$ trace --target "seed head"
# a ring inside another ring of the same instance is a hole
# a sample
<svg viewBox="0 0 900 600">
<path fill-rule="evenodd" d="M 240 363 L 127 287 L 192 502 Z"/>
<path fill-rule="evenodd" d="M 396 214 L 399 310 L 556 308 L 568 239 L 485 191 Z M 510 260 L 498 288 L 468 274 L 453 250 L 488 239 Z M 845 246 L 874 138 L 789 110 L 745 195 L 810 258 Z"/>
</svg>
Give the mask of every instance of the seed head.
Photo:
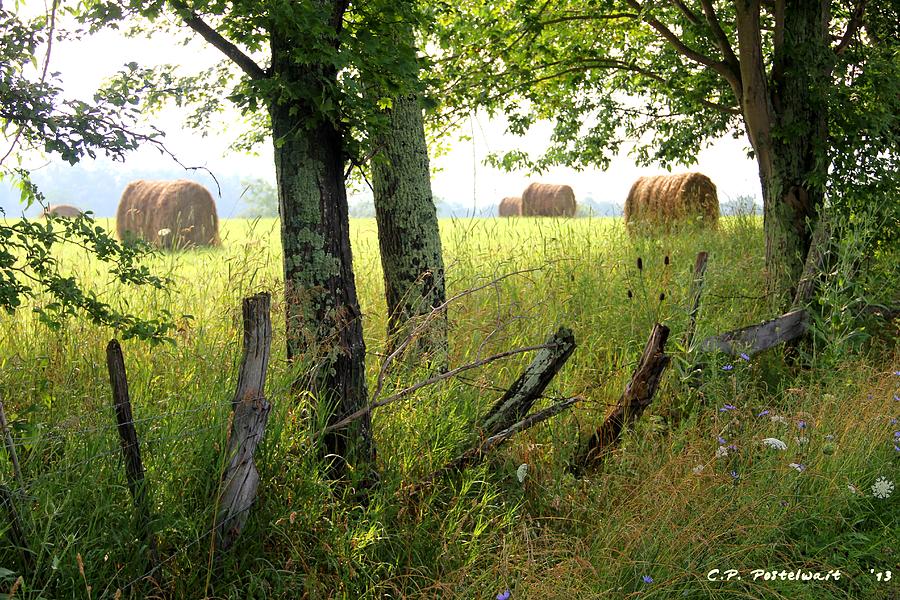
<svg viewBox="0 0 900 600">
<path fill-rule="evenodd" d="M 642 258 L 638 256 L 637 261 L 637 266 L 638 270 L 642 270 L 643 266 Z"/>
</svg>

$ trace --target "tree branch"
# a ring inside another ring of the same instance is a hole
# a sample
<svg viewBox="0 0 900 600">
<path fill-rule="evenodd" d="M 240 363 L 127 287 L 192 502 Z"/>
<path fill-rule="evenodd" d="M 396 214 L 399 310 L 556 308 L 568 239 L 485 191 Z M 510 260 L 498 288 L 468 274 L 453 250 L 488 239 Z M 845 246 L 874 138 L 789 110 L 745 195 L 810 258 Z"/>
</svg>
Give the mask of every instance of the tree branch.
<svg viewBox="0 0 900 600">
<path fill-rule="evenodd" d="M 253 80 L 267 79 L 268 73 L 233 43 L 225 38 L 209 25 L 195 12 L 183 2 L 176 0 L 171 3 L 185 24 L 197 33 L 213 46 L 218 49 L 229 59 L 237 65 Z"/>
<path fill-rule="evenodd" d="M 681 0 L 670 0 L 670 4 L 676 6 L 688 20 L 688 21 L 697 26 L 703 25 L 703 21 L 697 13 L 692 10 Z"/>
<path fill-rule="evenodd" d="M 867 0 L 859 0 L 847 26 L 845 33 L 841 38 L 838 44 L 833 51 L 838 55 L 842 54 L 852 42 L 862 23 L 862 19 L 865 11 Z"/>
<path fill-rule="evenodd" d="M 740 88 L 740 65 L 729 39 L 722 27 L 714 8 L 712 0 L 701 0 L 702 8 L 708 24 L 712 32 L 714 38 L 720 50 L 722 51 L 725 63 L 728 64 L 733 74 L 734 81 L 737 85 L 733 84 L 736 91 Z"/>
<path fill-rule="evenodd" d="M 687 58 L 697 63 L 710 68 L 725 78 L 733 87 L 739 85 L 733 73 L 726 62 L 717 61 L 688 46 L 671 30 L 664 24 L 654 17 L 647 15 L 642 19 L 668 42 L 674 49 Z M 642 4 L 636 0 L 627 0 L 628 4 L 637 10 L 643 13 L 644 8 Z"/>
</svg>

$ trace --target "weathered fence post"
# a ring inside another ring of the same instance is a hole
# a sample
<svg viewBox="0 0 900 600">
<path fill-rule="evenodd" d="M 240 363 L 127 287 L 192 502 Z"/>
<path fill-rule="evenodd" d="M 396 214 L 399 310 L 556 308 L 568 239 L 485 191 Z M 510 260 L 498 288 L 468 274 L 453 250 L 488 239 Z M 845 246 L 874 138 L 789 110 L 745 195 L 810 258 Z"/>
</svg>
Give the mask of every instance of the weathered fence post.
<svg viewBox="0 0 900 600">
<path fill-rule="evenodd" d="M 671 358 L 664 353 L 666 343 L 669 333 L 669 327 L 656 323 L 652 330 L 636 369 L 615 408 L 606 418 L 603 423 L 591 437 L 586 446 L 573 465 L 576 470 L 580 468 L 603 460 L 608 451 L 618 443 L 625 428 L 635 421 L 651 403 L 659 385 L 663 373 Z"/>
<path fill-rule="evenodd" d="M 540 396 L 574 351 L 576 346 L 573 331 L 561 326 L 545 343 L 546 347 L 540 350 L 530 364 L 513 384 L 486 414 L 482 421 L 482 428 L 486 436 L 491 436 L 513 425 L 526 416 L 534 403 Z"/>
<path fill-rule="evenodd" d="M 254 460 L 254 453 L 264 435 L 271 406 L 264 396 L 266 375 L 271 343 L 270 296 L 267 292 L 243 299 L 243 355 L 233 405 L 232 427 L 226 450 L 227 465 L 222 476 L 219 498 L 219 508 L 216 530 L 216 547 L 219 552 L 227 550 L 238 537 L 246 522 L 258 488 L 259 476 Z"/>
<path fill-rule="evenodd" d="M 151 500 L 145 477 L 138 439 L 134 423 L 123 354 L 119 342 L 113 338 L 107 346 L 106 355 L 118 431 L 123 454 L 128 487 L 132 496 L 139 530 L 148 548 L 150 561 L 155 565 L 158 561 L 156 538 L 151 528 Z"/>
<path fill-rule="evenodd" d="M 689 322 L 682 339 L 682 345 L 686 353 L 690 352 L 696 329 L 696 323 L 699 310 L 702 291 L 708 259 L 708 253 L 704 251 L 697 254 L 689 293 L 691 300 L 691 308 L 689 314 Z"/>
</svg>

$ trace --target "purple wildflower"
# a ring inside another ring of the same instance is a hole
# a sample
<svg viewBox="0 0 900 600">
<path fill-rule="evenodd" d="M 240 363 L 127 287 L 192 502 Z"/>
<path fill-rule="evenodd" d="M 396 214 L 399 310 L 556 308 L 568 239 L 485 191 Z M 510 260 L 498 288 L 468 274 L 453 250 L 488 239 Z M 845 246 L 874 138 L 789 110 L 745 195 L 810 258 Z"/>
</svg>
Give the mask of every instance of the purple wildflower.
<svg viewBox="0 0 900 600">
<path fill-rule="evenodd" d="M 899 396 L 896 394 L 894 394 L 894 401 L 900 401 L 900 396 Z"/>
<path fill-rule="evenodd" d="M 756 416 L 761 417 L 769 414 L 771 412 L 767 409 L 766 409 L 762 411 Z"/>
<path fill-rule="evenodd" d="M 900 431 L 895 431 L 894 433 L 894 437 L 900 439 Z"/>
<path fill-rule="evenodd" d="M 648 575 L 644 575 L 642 578 L 643 582 L 647 584 L 651 584 L 654 581 L 652 577 Z"/>
<path fill-rule="evenodd" d="M 728 441 L 720 436 L 717 436 L 717 441 L 718 441 L 720 445 L 725 445 L 727 442 Z"/>
<path fill-rule="evenodd" d="M 727 446 L 728 450 L 732 451 L 736 451 L 737 450 L 737 446 L 733 444 L 731 444 Z"/>
<path fill-rule="evenodd" d="M 897 424 L 897 419 L 895 418 L 891 418 L 890 424 L 893 425 Z"/>
<path fill-rule="evenodd" d="M 751 361 L 750 360 L 750 356 L 743 352 L 739 355 L 741 359 L 747 362 Z"/>
<path fill-rule="evenodd" d="M 730 475 L 733 479 L 737 480 L 739 477 L 739 476 L 735 470 L 730 471 Z"/>
<path fill-rule="evenodd" d="M 511 595 L 511 591 L 508 589 L 504 590 L 506 591 L 500 593 L 496 596 L 496 600 L 507 600 L 509 599 Z"/>
<path fill-rule="evenodd" d="M 805 420 L 800 420 L 797 425 L 799 429 L 805 429 L 807 424 Z"/>
<path fill-rule="evenodd" d="M 893 374 L 896 376 L 900 376 L 900 370 L 896 371 L 895 370 Z"/>
<path fill-rule="evenodd" d="M 894 446 L 894 450 L 898 452 L 900 452 L 900 446 L 899 446 L 895 444 Z"/>
<path fill-rule="evenodd" d="M 722 370 L 725 371 L 730 371 L 733 369 L 733 365 L 731 364 L 727 364 L 723 366 L 722 365 Z"/>
<path fill-rule="evenodd" d="M 729 404 L 725 404 L 722 408 L 719 409 L 719 412 L 724 412 L 731 411 L 735 409 L 735 406 Z"/>
</svg>

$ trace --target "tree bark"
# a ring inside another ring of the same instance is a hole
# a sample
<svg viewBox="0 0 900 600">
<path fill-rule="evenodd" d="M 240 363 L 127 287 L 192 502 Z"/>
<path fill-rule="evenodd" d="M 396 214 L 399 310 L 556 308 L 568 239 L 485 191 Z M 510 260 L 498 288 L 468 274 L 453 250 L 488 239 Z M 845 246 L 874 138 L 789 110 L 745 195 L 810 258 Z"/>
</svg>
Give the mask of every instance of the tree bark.
<svg viewBox="0 0 900 600">
<path fill-rule="evenodd" d="M 783 4 L 777 3 L 773 41 L 773 62 L 770 76 L 766 76 L 762 49 L 759 0 L 739 0 L 736 4 L 742 86 L 739 95 L 747 131 L 758 162 L 764 205 L 764 226 L 768 288 L 778 306 L 786 309 L 795 295 L 820 209 L 824 201 L 824 183 L 827 177 L 827 103 L 823 90 L 831 69 L 828 29 L 829 0 L 786 0 Z"/>
<path fill-rule="evenodd" d="M 388 313 L 388 329 L 389 349 L 410 334 L 417 318 L 428 314 L 445 302 L 444 268 L 438 222 L 431 189 L 429 160 L 421 106 L 416 96 L 395 98 L 392 107 L 388 112 L 389 125 L 375 140 L 377 153 L 372 161 L 374 200 Z M 443 370 L 447 364 L 447 318 L 445 313 L 434 317 L 413 348 L 428 356 L 432 364 Z"/>
<path fill-rule="evenodd" d="M 332 120 L 301 94 L 285 94 L 270 103 L 284 262 L 287 351 L 289 361 L 301 359 L 311 365 L 307 379 L 297 383 L 311 391 L 319 406 L 328 412 L 322 421 L 331 424 L 367 405 L 365 345 L 352 265 L 347 200 L 344 176 L 344 152 L 343 135 Z M 297 90 L 314 97 L 313 91 L 320 87 L 322 96 L 327 96 L 325 82 L 336 82 L 336 73 L 331 66 L 297 64 L 291 38 L 275 32 L 271 33 L 272 72 L 285 81 L 285 89 Z M 325 434 L 322 453 L 332 459 L 329 476 L 341 479 L 347 472 L 347 464 L 359 464 L 374 461 L 374 451 L 370 419 L 367 415 L 344 429 Z"/>
</svg>

